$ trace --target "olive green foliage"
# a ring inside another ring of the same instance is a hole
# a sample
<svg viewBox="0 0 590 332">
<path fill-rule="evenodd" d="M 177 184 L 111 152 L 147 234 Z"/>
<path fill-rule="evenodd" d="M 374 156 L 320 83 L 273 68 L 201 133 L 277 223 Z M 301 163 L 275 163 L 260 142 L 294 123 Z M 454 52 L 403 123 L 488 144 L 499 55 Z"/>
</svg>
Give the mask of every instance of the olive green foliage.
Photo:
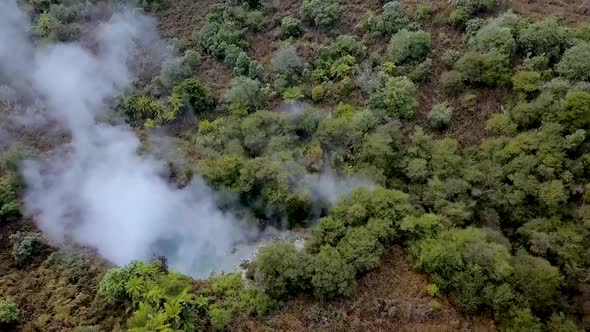
<svg viewBox="0 0 590 332">
<path fill-rule="evenodd" d="M 230 88 L 224 94 L 223 99 L 229 110 L 233 113 L 243 115 L 253 111 L 262 106 L 263 100 L 261 93 L 261 86 L 260 81 L 241 76 L 243 77 L 238 77 L 232 80 Z"/>
<path fill-rule="evenodd" d="M 439 79 L 439 83 L 444 93 L 449 96 L 454 96 L 460 94 L 464 89 L 465 85 L 464 83 L 465 79 L 462 73 L 456 70 L 452 70 L 450 71 L 446 71 L 442 73 Z"/>
<path fill-rule="evenodd" d="M 255 288 L 246 289 L 239 274 L 223 275 L 212 280 L 210 288 L 202 290 L 203 294 L 196 294 L 192 289 L 190 279 L 177 273 L 167 271 L 162 261 L 156 261 L 151 263 L 134 262 L 124 267 L 111 269 L 100 282 L 97 294 L 99 298 L 111 304 L 123 304 L 132 311 L 127 323 L 129 331 L 157 331 L 168 329 L 187 331 L 200 331 L 209 323 L 217 329 L 224 329 L 228 325 L 233 314 L 241 313 L 249 315 L 262 315 L 274 305 L 270 298 Z M 214 296 L 218 299 L 215 304 L 210 305 L 206 296 Z"/>
<path fill-rule="evenodd" d="M 548 18 L 543 20 L 524 25 L 522 27 L 518 32 L 518 42 L 524 54 L 530 54 L 534 56 L 544 55 L 551 61 L 555 61 L 560 58 L 561 54 L 565 50 L 568 40 L 568 30 L 559 24 L 555 18 Z"/>
<path fill-rule="evenodd" d="M 513 75 L 512 80 L 513 86 L 516 91 L 528 94 L 539 90 L 541 83 L 541 76 L 538 72 L 528 71 L 519 71 Z"/>
<path fill-rule="evenodd" d="M 464 29 L 466 27 L 467 23 L 470 18 L 470 14 L 469 11 L 463 8 L 459 7 L 451 11 L 449 17 L 449 23 L 454 26 L 460 29 Z"/>
<path fill-rule="evenodd" d="M 344 10 L 343 6 L 336 0 L 303 0 L 301 7 L 301 16 L 307 21 L 313 24 L 317 27 L 323 30 L 329 29 L 338 23 Z"/>
<path fill-rule="evenodd" d="M 9 299 L 0 299 L 0 326 L 4 326 L 12 324 L 18 323 L 20 314 L 19 309 L 16 303 Z"/>
<path fill-rule="evenodd" d="M 431 19 L 433 13 L 433 9 L 431 4 L 427 2 L 423 3 L 420 3 L 416 9 L 415 16 L 416 20 L 421 21 L 427 21 Z"/>
<path fill-rule="evenodd" d="M 500 0 L 452 0 L 451 2 L 454 7 L 462 8 L 471 13 L 480 12 L 487 12 L 495 10 L 501 2 Z"/>
<path fill-rule="evenodd" d="M 76 2 L 66 2 L 64 3 L 56 3 L 50 4 L 48 10 L 45 10 L 37 17 L 34 29 L 36 36 L 41 39 L 48 42 L 66 42 L 73 41 L 79 38 L 80 30 L 80 24 L 88 14 L 88 10 L 87 5 Z"/>
<path fill-rule="evenodd" d="M 414 83 L 406 77 L 393 77 L 388 79 L 382 92 L 372 95 L 369 103 L 371 107 L 377 110 L 381 109 L 385 111 L 388 116 L 401 119 L 412 119 L 415 115 L 418 104 L 416 97 L 416 87 Z"/>
<path fill-rule="evenodd" d="M 283 243 L 277 243 L 272 245 L 262 248 L 257 255 L 256 259 L 249 268 L 249 273 L 253 275 L 254 280 L 261 284 L 266 293 L 276 298 L 281 298 L 290 294 L 295 294 L 308 288 L 309 282 L 309 276 L 311 272 L 312 257 L 303 252 L 298 252 L 294 245 Z"/>
<path fill-rule="evenodd" d="M 220 4 L 216 4 L 211 6 L 204 25 L 195 37 L 203 48 L 212 56 L 221 60 L 232 69 L 238 75 L 244 75 L 256 78 L 259 74 L 259 69 L 260 65 L 257 61 L 250 58 L 246 52 L 249 46 L 245 36 L 244 29 L 249 28 L 255 30 L 261 29 L 264 19 L 264 14 L 258 10 L 250 11 L 240 6 L 232 6 Z"/>
<path fill-rule="evenodd" d="M 452 108 L 451 108 L 447 102 L 442 102 L 444 103 L 435 104 L 432 109 L 428 115 L 430 122 L 431 126 L 437 129 L 442 129 L 446 128 L 450 125 L 453 112 Z"/>
<path fill-rule="evenodd" d="M 431 46 L 431 39 L 429 33 L 421 30 L 417 31 L 410 31 L 403 29 L 393 35 L 389 43 L 388 51 L 389 57 L 395 64 L 401 64 L 410 62 L 421 61 L 425 59 L 429 55 Z"/>
<path fill-rule="evenodd" d="M 507 84 L 510 79 L 510 69 L 508 56 L 506 54 L 500 53 L 495 50 L 485 54 L 477 52 L 466 52 L 456 63 L 454 69 L 458 71 L 462 74 L 466 81 L 472 84 L 483 84 L 487 86 L 501 86 Z"/>
<path fill-rule="evenodd" d="M 574 81 L 590 81 L 590 65 L 587 60 L 590 55 L 590 43 L 585 42 L 581 42 L 576 45 L 566 50 L 560 62 L 558 63 L 557 68 L 558 73 L 567 79 Z"/>
<path fill-rule="evenodd" d="M 396 237 L 401 219 L 414 212 L 407 195 L 399 191 L 376 188 L 371 191 L 366 189 L 359 189 L 344 197 L 332 210 L 329 216 L 321 219 L 313 229 L 311 239 L 307 242 L 305 250 L 298 251 L 292 244 L 276 244 L 262 249 L 256 259 L 251 265 L 249 273 L 274 297 L 281 298 L 287 295 L 311 289 L 317 298 L 331 298 L 349 294 L 356 288 L 356 275 L 372 269 L 378 264 L 387 244 Z"/>
<path fill-rule="evenodd" d="M 39 233 L 29 233 L 17 232 L 9 236 L 10 241 L 13 246 L 12 249 L 12 255 L 15 260 L 18 264 L 23 265 L 31 261 L 37 256 L 42 255 L 47 248 L 46 242 L 43 236 Z"/>
<path fill-rule="evenodd" d="M 507 55 L 509 58 L 515 54 L 517 45 L 510 28 L 502 27 L 492 24 L 482 27 L 473 37 L 471 37 L 468 42 L 468 46 L 471 50 L 486 53 L 491 51 L 495 51 Z"/>
<path fill-rule="evenodd" d="M 362 26 L 366 31 L 388 37 L 396 33 L 403 28 L 412 28 L 415 26 L 411 22 L 410 18 L 403 12 L 399 2 L 397 1 L 389 1 L 384 4 L 382 9 L 383 11 L 382 15 L 377 15 L 370 14 L 363 19 Z"/>
<path fill-rule="evenodd" d="M 5 176 L 0 176 L 0 222 L 6 222 L 14 220 L 20 216 L 20 205 L 17 194 L 18 190 L 18 185 L 15 181 L 14 176 L 8 174 Z"/>
<path fill-rule="evenodd" d="M 287 16 L 282 19 L 281 23 L 282 37 L 285 38 L 292 38 L 290 37 L 297 38 L 303 35 L 303 29 L 301 21 L 291 16 Z"/>
<path fill-rule="evenodd" d="M 326 246 L 321 248 L 318 254 L 313 257 L 313 274 L 311 280 L 315 296 L 319 298 L 329 298 L 350 295 L 354 290 L 356 286 L 355 271 L 353 266 L 347 262 L 336 248 Z"/>
</svg>

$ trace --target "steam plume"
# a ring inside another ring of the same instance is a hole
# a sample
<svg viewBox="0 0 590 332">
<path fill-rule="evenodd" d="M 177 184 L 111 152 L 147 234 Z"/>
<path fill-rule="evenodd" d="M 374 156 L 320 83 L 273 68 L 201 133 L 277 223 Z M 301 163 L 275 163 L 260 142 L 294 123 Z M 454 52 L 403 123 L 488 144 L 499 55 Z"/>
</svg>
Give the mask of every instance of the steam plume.
<svg viewBox="0 0 590 332">
<path fill-rule="evenodd" d="M 237 265 L 242 258 L 228 255 L 234 244 L 244 239 L 250 233 L 240 223 L 217 209 L 214 200 L 214 194 L 199 178 L 182 190 L 171 186 L 165 178 L 165 165 L 149 156 L 137 154 L 141 143 L 128 127 L 96 123 L 96 117 L 107 111 L 108 100 L 121 92 L 130 82 L 129 62 L 140 44 L 146 44 L 158 37 L 154 20 L 140 14 L 128 12 L 114 15 L 96 28 L 93 38 L 95 45 L 92 50 L 77 43 L 35 46 L 28 37 L 29 18 L 18 8 L 15 0 L 2 0 L 0 4 L 0 79 L 11 78 L 10 82 L 15 88 L 29 90 L 43 99 L 50 116 L 64 125 L 71 135 L 71 141 L 52 151 L 46 161 L 25 161 L 23 172 L 27 185 L 25 201 L 28 212 L 34 215 L 40 228 L 54 241 L 61 243 L 71 241 L 95 248 L 102 256 L 116 264 L 122 265 L 136 259 L 150 259 L 154 254 L 167 256 L 171 266 L 182 272 L 197 276 L 205 276 L 214 270 L 227 270 Z"/>
</svg>

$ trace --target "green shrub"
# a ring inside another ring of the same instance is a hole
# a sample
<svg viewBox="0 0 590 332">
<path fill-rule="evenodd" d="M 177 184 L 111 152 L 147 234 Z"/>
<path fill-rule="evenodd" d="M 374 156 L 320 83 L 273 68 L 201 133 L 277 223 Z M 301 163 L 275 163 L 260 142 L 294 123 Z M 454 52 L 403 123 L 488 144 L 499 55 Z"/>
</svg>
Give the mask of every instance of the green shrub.
<svg viewBox="0 0 590 332">
<path fill-rule="evenodd" d="M 510 80 L 510 64 L 507 55 L 494 51 L 486 54 L 482 54 L 477 52 L 467 52 L 459 59 L 455 65 L 455 69 L 463 74 L 463 77 L 470 83 L 482 83 L 488 86 L 501 86 L 507 84 Z"/>
<path fill-rule="evenodd" d="M 9 177 L 0 177 L 0 221 L 4 222 L 7 221 L 12 221 L 20 216 L 20 203 L 18 202 L 17 189 L 15 185 L 10 181 Z"/>
<path fill-rule="evenodd" d="M 254 80 L 247 77 L 238 77 L 232 80 L 230 89 L 225 92 L 223 99 L 230 111 L 235 114 L 244 115 L 255 110 L 262 105 L 263 100 L 260 83 L 258 80 Z"/>
<path fill-rule="evenodd" d="M 172 104 L 172 108 L 175 114 L 180 114 L 182 108 L 187 108 L 198 114 L 212 109 L 214 105 L 214 101 L 207 87 L 201 82 L 196 79 L 186 79 L 173 88 L 172 94 L 170 98 Z"/>
<path fill-rule="evenodd" d="M 432 297 L 436 297 L 438 295 L 439 291 L 439 289 L 437 285 L 435 284 L 428 284 L 426 288 L 427 294 Z"/>
<path fill-rule="evenodd" d="M 385 250 L 384 246 L 379 242 L 379 238 L 370 232 L 368 228 L 363 226 L 351 228 L 340 242 L 337 247 L 341 254 L 343 259 L 348 263 L 353 266 L 356 271 L 360 273 L 373 269 L 377 266 Z"/>
<path fill-rule="evenodd" d="M 541 76 L 538 72 L 530 71 L 519 71 L 513 75 L 512 80 L 514 90 L 527 94 L 537 91 L 540 87 L 541 83 Z"/>
<path fill-rule="evenodd" d="M 342 296 L 350 295 L 356 287 L 355 270 L 353 266 L 345 261 L 345 260 L 337 249 L 329 246 L 323 246 L 314 258 L 313 263 L 313 275 L 311 281 L 314 295 L 319 298 L 332 298 Z"/>
<path fill-rule="evenodd" d="M 314 86 L 312 90 L 312 100 L 317 103 L 317 102 L 321 102 L 325 97 L 327 92 L 325 87 L 323 84 L 319 84 L 319 85 Z"/>
<path fill-rule="evenodd" d="M 293 244 L 280 243 L 277 243 L 261 248 L 254 261 L 249 268 L 249 274 L 253 275 L 255 281 L 260 284 L 266 293 L 275 298 L 282 298 L 287 295 L 291 295 L 306 289 L 309 282 L 311 257 L 304 252 L 298 252 Z"/>
<path fill-rule="evenodd" d="M 20 313 L 17 305 L 14 301 L 7 299 L 0 299 L 0 325 L 8 325 L 15 324 L 19 322 L 19 315 Z"/>
<path fill-rule="evenodd" d="M 487 12 L 495 10 L 501 2 L 501 0 L 450 0 L 454 7 L 464 8 L 472 13 L 479 12 Z"/>
<path fill-rule="evenodd" d="M 130 269 L 123 267 L 125 268 L 113 268 L 108 271 L 101 280 L 98 286 L 97 295 L 104 299 L 109 303 L 125 303 L 127 296 L 125 286 L 128 281 L 131 277 L 131 273 Z"/>
<path fill-rule="evenodd" d="M 544 331 L 543 325 L 538 318 L 534 316 L 529 308 L 523 309 L 513 309 L 509 314 L 510 318 L 503 321 L 501 325 L 501 328 L 506 331 L 523 332 L 540 332 Z"/>
<path fill-rule="evenodd" d="M 312 23 L 317 27 L 324 30 L 331 28 L 339 22 L 344 9 L 336 0 L 303 0 L 301 8 L 301 16 L 307 21 Z"/>
<path fill-rule="evenodd" d="M 285 78 L 288 84 L 294 83 L 301 72 L 303 65 L 303 60 L 299 56 L 297 52 L 297 48 L 293 45 L 283 45 L 273 56 L 270 62 L 272 67 L 273 72 L 280 75 Z"/>
<path fill-rule="evenodd" d="M 29 233 L 17 232 L 10 235 L 9 238 L 12 245 L 12 255 L 16 262 L 21 265 L 31 261 L 34 257 L 43 254 L 47 248 L 45 240 L 42 234 L 38 233 Z"/>
<path fill-rule="evenodd" d="M 432 59 L 428 58 L 420 63 L 416 64 L 408 74 L 408 76 L 412 81 L 417 82 L 423 82 L 427 81 L 431 78 L 433 71 L 433 66 Z"/>
<path fill-rule="evenodd" d="M 416 31 L 410 31 L 403 29 L 393 35 L 389 43 L 388 50 L 388 55 L 389 59 L 396 64 L 401 64 L 411 62 L 417 62 L 422 61 L 430 54 L 431 42 L 430 34 L 422 30 Z"/>
<path fill-rule="evenodd" d="M 431 126 L 437 129 L 442 129 L 446 128 L 450 125 L 452 117 L 453 110 L 452 109 L 447 102 L 442 102 L 444 103 L 439 103 L 434 105 L 431 110 L 428 116 Z"/>
<path fill-rule="evenodd" d="M 468 47 L 472 50 L 484 53 L 492 51 L 496 51 L 511 57 L 515 54 L 517 46 L 511 31 L 509 28 L 501 27 L 489 24 L 485 26 L 479 30 L 478 30 L 476 34 L 468 40 Z"/>
<path fill-rule="evenodd" d="M 443 307 L 441 302 L 435 299 L 434 299 L 430 301 L 429 304 L 430 309 L 434 312 L 438 312 L 442 310 Z"/>
<path fill-rule="evenodd" d="M 281 23 L 282 37 L 286 39 L 287 38 L 297 38 L 303 35 L 303 29 L 300 20 L 291 16 L 287 16 L 282 19 Z"/>
<path fill-rule="evenodd" d="M 432 18 L 433 10 L 432 6 L 430 3 L 426 2 L 427 3 L 421 3 L 417 6 L 416 10 L 415 15 L 416 20 L 421 21 L 428 21 Z"/>
<path fill-rule="evenodd" d="M 462 30 L 465 29 L 470 18 L 470 13 L 466 10 L 463 8 L 457 8 L 453 10 L 452 10 L 450 14 L 449 19 L 450 24 Z"/>
<path fill-rule="evenodd" d="M 384 108 L 390 116 L 402 119 L 412 119 L 415 115 L 418 104 L 416 97 L 416 87 L 412 81 L 405 77 L 392 77 L 386 82 L 382 101 Z"/>
<path fill-rule="evenodd" d="M 230 312 L 226 309 L 214 305 L 210 308 L 209 313 L 211 324 L 216 330 L 221 331 L 225 331 L 229 325 L 231 320 L 231 316 Z"/>
<path fill-rule="evenodd" d="M 459 94 L 463 91 L 465 87 L 464 80 L 465 80 L 462 73 L 456 70 L 452 70 L 450 71 L 446 71 L 441 74 L 439 81 L 441 88 L 446 95 L 451 96 L 455 96 Z"/>
<path fill-rule="evenodd" d="M 299 87 L 290 87 L 285 90 L 282 95 L 284 100 L 291 102 L 294 101 L 298 100 L 303 98 L 304 96 L 302 89 Z"/>
<path fill-rule="evenodd" d="M 558 63 L 557 68 L 558 73 L 565 78 L 574 81 L 590 81 L 590 61 L 586 61 L 590 58 L 590 43 L 582 42 L 566 50 L 560 62 Z"/>
<path fill-rule="evenodd" d="M 251 10 L 253 11 L 248 11 L 245 18 L 245 25 L 251 29 L 252 31 L 257 32 L 262 31 L 267 23 L 266 17 L 264 12 L 260 10 Z"/>
<path fill-rule="evenodd" d="M 568 94 L 563 105 L 562 111 L 558 113 L 559 122 L 567 126 L 572 130 L 579 129 L 586 129 L 590 128 L 590 93 L 582 91 L 575 91 Z"/>
<path fill-rule="evenodd" d="M 507 115 L 503 114 L 494 114 L 486 121 L 486 130 L 496 135 L 514 135 L 517 131 L 517 125 L 513 122 L 511 120 Z"/>
<path fill-rule="evenodd" d="M 451 68 L 460 57 L 460 53 L 457 50 L 453 49 L 448 49 L 442 54 L 441 59 L 445 65 L 446 66 Z"/>
<path fill-rule="evenodd" d="M 533 56 L 545 55 L 550 61 L 556 61 L 560 56 L 566 45 L 568 34 L 567 29 L 559 24 L 555 18 L 549 18 L 541 21 L 537 21 L 530 24 L 523 25 L 518 34 L 518 39 L 519 47 L 523 50 L 525 54 L 529 53 Z"/>
</svg>

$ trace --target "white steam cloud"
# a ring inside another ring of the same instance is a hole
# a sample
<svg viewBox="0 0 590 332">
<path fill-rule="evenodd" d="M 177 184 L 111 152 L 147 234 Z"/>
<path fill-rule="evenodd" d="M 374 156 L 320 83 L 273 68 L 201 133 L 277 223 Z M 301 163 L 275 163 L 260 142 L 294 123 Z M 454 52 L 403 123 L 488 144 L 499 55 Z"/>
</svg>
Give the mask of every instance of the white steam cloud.
<svg viewBox="0 0 590 332">
<path fill-rule="evenodd" d="M 60 122 L 71 134 L 71 141 L 53 151 L 46 161 L 29 161 L 24 164 L 23 173 L 27 183 L 26 205 L 28 212 L 35 216 L 39 226 L 54 242 L 62 243 L 70 241 L 95 248 L 99 254 L 116 264 L 122 265 L 136 259 L 146 260 L 156 255 L 166 255 L 172 267 L 182 272 L 196 276 L 207 276 L 211 271 L 232 270 L 248 253 L 230 255 L 233 246 L 253 233 L 236 220 L 220 211 L 214 201 L 214 194 L 199 178 L 182 190 L 167 183 L 165 166 L 154 158 L 137 154 L 141 142 L 128 127 L 96 123 L 95 117 L 108 110 L 107 102 L 122 91 L 130 80 L 129 63 L 139 46 L 157 39 L 156 24 L 151 18 L 131 12 L 113 15 L 109 21 L 101 23 L 94 33 L 92 50 L 77 43 L 34 46 L 29 37 L 29 19 L 18 7 L 15 0 L 1 0 L 0 5 L 0 79 L 8 79 L 15 88 L 31 91 L 42 98 L 51 117 Z"/>
</svg>

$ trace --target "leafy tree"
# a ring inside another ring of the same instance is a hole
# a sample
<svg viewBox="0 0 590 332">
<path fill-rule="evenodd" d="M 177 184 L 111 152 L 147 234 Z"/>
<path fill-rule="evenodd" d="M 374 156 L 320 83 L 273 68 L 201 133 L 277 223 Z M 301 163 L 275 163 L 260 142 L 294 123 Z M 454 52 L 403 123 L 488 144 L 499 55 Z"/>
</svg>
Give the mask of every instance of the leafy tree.
<svg viewBox="0 0 590 332">
<path fill-rule="evenodd" d="M 529 54 L 536 56 L 545 55 L 551 61 L 556 61 L 561 55 L 566 46 L 568 35 L 567 29 L 559 24 L 555 18 L 547 18 L 546 19 L 523 25 L 518 33 L 518 39 L 519 47 L 523 49 L 524 54 Z"/>
<path fill-rule="evenodd" d="M 590 65 L 587 60 L 590 56 L 590 43 L 581 42 L 566 50 L 561 60 L 556 67 L 559 74 L 567 79 L 574 81 L 590 81 Z"/>
<path fill-rule="evenodd" d="M 541 82 L 541 76 L 538 72 L 530 71 L 519 71 L 513 75 L 512 80 L 513 86 L 516 91 L 524 93 L 529 94 L 536 91 L 540 88 Z"/>
<path fill-rule="evenodd" d="M 262 105 L 263 100 L 261 94 L 261 88 L 259 80 L 254 80 L 247 77 L 238 77 L 232 80 L 230 89 L 225 92 L 223 99 L 230 111 L 235 114 L 244 115 L 255 110 Z"/>
<path fill-rule="evenodd" d="M 533 308 L 546 308 L 550 306 L 556 296 L 558 288 L 564 279 L 560 274 L 558 269 L 542 258 L 536 257 L 520 252 L 512 258 L 512 266 L 514 266 L 513 274 L 511 278 L 516 286 L 516 289 L 522 294 L 524 301 Z"/>
<path fill-rule="evenodd" d="M 383 92 L 371 97 L 373 99 L 369 102 L 374 109 L 384 109 L 390 117 L 407 120 L 412 119 L 415 115 L 416 110 L 418 106 L 418 102 L 416 98 L 416 86 L 407 77 L 391 77 L 386 83 Z"/>
<path fill-rule="evenodd" d="M 393 35 L 389 43 L 388 52 L 389 58 L 396 64 L 401 64 L 411 62 L 418 62 L 423 60 L 430 54 L 431 42 L 430 34 L 422 30 L 416 31 L 410 31 L 403 29 Z"/>
<path fill-rule="evenodd" d="M 446 71 L 441 74 L 439 81 L 440 86 L 446 95 L 450 96 L 454 96 L 460 94 L 464 89 L 464 83 L 465 79 L 462 73 L 456 70 L 452 70 L 450 71 Z"/>
<path fill-rule="evenodd" d="M 435 104 L 432 109 L 428 115 L 429 120 L 432 127 L 439 129 L 444 129 L 450 125 L 453 111 L 447 102 L 442 102 L 444 103 Z"/>
<path fill-rule="evenodd" d="M 332 298 L 342 296 L 350 295 L 356 287 L 355 270 L 353 266 L 347 262 L 337 249 L 329 246 L 325 246 L 320 249 L 318 254 L 314 256 L 313 265 L 313 274 L 311 280 L 314 295 L 319 298 Z"/>
<path fill-rule="evenodd" d="M 332 27 L 339 22 L 340 19 L 343 12 L 342 6 L 335 0 L 304 0 L 301 7 L 301 14 L 304 19 L 312 23 L 317 27 L 321 29 L 326 30 Z"/>
<path fill-rule="evenodd" d="M 517 45 L 510 29 L 492 24 L 489 24 L 478 30 L 476 34 L 468 40 L 468 47 L 472 50 L 484 53 L 492 51 L 496 51 L 511 57 L 515 54 Z"/>
<path fill-rule="evenodd" d="M 311 257 L 304 252 L 298 252 L 293 244 L 281 243 L 277 243 L 261 248 L 255 260 L 249 268 L 250 272 L 254 276 L 254 280 L 261 285 L 265 292 L 275 298 L 282 298 L 306 289 L 309 283 Z"/>
<path fill-rule="evenodd" d="M 306 244 L 307 250 L 313 253 L 317 253 L 321 247 L 325 245 L 336 246 L 345 235 L 346 233 L 346 226 L 342 221 L 329 216 L 321 218 L 312 230 L 312 236 Z"/>
<path fill-rule="evenodd" d="M 173 110 L 175 111 L 177 104 L 171 100 L 180 100 L 185 105 L 189 107 L 194 113 L 200 113 L 209 110 L 213 107 L 214 103 L 213 99 L 210 94 L 208 88 L 201 82 L 195 79 L 188 79 L 183 81 L 178 85 L 174 87 L 171 97 L 170 97 Z"/>
<path fill-rule="evenodd" d="M 43 253 L 47 248 L 46 242 L 42 234 L 38 233 L 24 233 L 19 231 L 9 236 L 10 241 L 13 246 L 12 251 L 12 255 L 16 262 L 21 265 L 31 261 L 34 257 L 39 255 Z"/>
<path fill-rule="evenodd" d="M 6 326 L 7 325 L 18 323 L 20 314 L 17 304 L 13 301 L 8 299 L 0 299 L 0 325 Z"/>
<path fill-rule="evenodd" d="M 337 247 L 345 261 L 352 265 L 357 272 L 365 272 L 377 266 L 381 257 L 385 250 L 384 246 L 379 242 L 379 238 L 372 234 L 367 227 L 362 226 L 350 229 L 340 242 Z"/>
<path fill-rule="evenodd" d="M 567 94 L 562 110 L 558 114 L 559 122 L 567 126 L 572 130 L 579 129 L 587 129 L 590 125 L 590 92 L 575 91 Z"/>
<path fill-rule="evenodd" d="M 282 19 L 281 23 L 282 37 L 285 38 L 291 38 L 289 37 L 297 38 L 303 35 L 303 29 L 300 20 L 291 16 L 287 16 Z"/>
</svg>

